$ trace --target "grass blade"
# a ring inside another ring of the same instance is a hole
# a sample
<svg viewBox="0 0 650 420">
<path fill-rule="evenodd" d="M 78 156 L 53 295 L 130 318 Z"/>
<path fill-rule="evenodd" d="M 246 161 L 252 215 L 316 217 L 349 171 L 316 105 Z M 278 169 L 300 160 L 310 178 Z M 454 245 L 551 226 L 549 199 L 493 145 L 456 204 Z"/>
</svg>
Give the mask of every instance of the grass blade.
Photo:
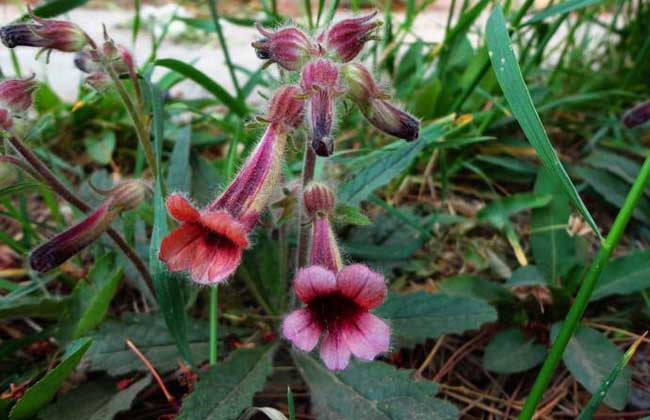
<svg viewBox="0 0 650 420">
<path fill-rule="evenodd" d="M 87 3 L 89 0 L 55 0 L 46 3 L 34 9 L 33 12 L 36 16 L 43 18 L 49 18 L 57 16 L 79 7 Z"/>
<path fill-rule="evenodd" d="M 511 108 L 513 114 L 519 123 L 528 140 L 536 151 L 539 158 L 555 182 L 559 184 L 594 232 L 602 239 L 601 235 L 591 215 L 583 202 L 555 152 L 545 131 L 539 116 L 534 106 L 517 61 L 506 26 L 506 22 L 501 7 L 496 6 L 488 20 L 486 31 L 487 44 L 490 58 L 497 80 Z"/>
<path fill-rule="evenodd" d="M 545 9 L 533 15 L 530 19 L 525 22 L 522 26 L 528 25 L 542 21 L 552 16 L 560 14 L 565 14 L 585 7 L 601 3 L 605 0 L 568 0 Z"/>
<path fill-rule="evenodd" d="M 192 66 L 179 60 L 167 58 L 156 60 L 155 65 L 165 67 L 178 73 L 190 79 L 207 90 L 231 110 L 240 116 L 246 116 L 249 111 L 242 101 L 235 98 L 231 95 L 222 87 L 212 79 L 204 73 Z"/>
</svg>

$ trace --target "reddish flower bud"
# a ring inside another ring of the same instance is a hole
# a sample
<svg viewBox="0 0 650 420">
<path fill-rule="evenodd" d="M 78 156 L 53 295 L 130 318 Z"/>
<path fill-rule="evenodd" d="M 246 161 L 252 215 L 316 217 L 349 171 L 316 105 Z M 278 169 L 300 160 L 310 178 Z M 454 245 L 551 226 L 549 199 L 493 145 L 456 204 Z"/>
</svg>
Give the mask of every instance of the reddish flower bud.
<svg viewBox="0 0 650 420">
<path fill-rule="evenodd" d="M 355 63 L 349 63 L 341 67 L 341 75 L 346 84 L 346 91 L 348 98 L 355 102 L 368 121 L 378 129 L 386 133 L 405 140 L 410 141 L 417 139 L 419 135 L 419 121 L 409 114 L 399 109 L 387 101 L 388 95 L 382 92 L 375 82 L 369 70 L 361 64 Z"/>
<path fill-rule="evenodd" d="M 310 218 L 319 217 L 327 217 L 333 213 L 335 204 L 335 199 L 333 191 L 325 185 L 320 183 L 313 182 L 306 187 L 303 193 L 303 202 L 306 212 Z"/>
<path fill-rule="evenodd" d="M 13 122 L 11 114 L 7 109 L 1 108 L 0 109 L 0 128 L 5 129 L 3 130 L 8 130 L 13 126 Z"/>
<path fill-rule="evenodd" d="M 377 12 L 364 16 L 355 18 L 345 19 L 332 25 L 328 30 L 319 36 L 319 41 L 325 43 L 327 50 L 333 50 L 340 59 L 344 62 L 348 62 L 356 57 L 362 49 L 366 42 L 375 38 L 373 34 L 376 28 L 380 26 L 383 22 L 371 20 L 376 16 Z"/>
<path fill-rule="evenodd" d="M 8 109 L 12 112 L 17 113 L 25 112 L 32 104 L 33 99 L 32 95 L 37 86 L 34 76 L 29 77 L 31 78 L 23 79 L 14 79 L 4 80 L 0 82 L 0 106 L 6 107 Z"/>
<path fill-rule="evenodd" d="M 46 272 L 55 268 L 94 242 L 109 228 L 112 221 L 122 212 L 133 209 L 143 202 L 147 188 L 144 183 L 136 180 L 128 180 L 122 182 L 112 189 L 101 193 L 106 195 L 107 199 L 83 220 L 55 236 L 32 251 L 30 258 L 30 264 L 33 269 L 40 272 Z"/>
<path fill-rule="evenodd" d="M 85 33 L 76 25 L 70 22 L 44 19 L 32 16 L 30 21 L 11 24 L 0 28 L 0 38 L 3 44 L 9 48 L 14 48 L 18 46 L 22 46 L 39 47 L 46 50 L 54 49 L 65 52 L 73 52 L 80 51 L 87 43 L 87 39 Z"/>
<path fill-rule="evenodd" d="M 623 115 L 622 120 L 623 124 L 628 128 L 633 128 L 643 124 L 650 120 L 650 101 L 648 101 L 637 105 L 629 110 Z"/>
<path fill-rule="evenodd" d="M 300 98 L 301 93 L 298 87 L 292 85 L 279 88 L 270 101 L 265 119 L 272 123 L 282 123 L 288 128 L 297 128 L 302 124 L 304 117 L 304 100 Z"/>
<path fill-rule="evenodd" d="M 261 59 L 268 59 L 269 63 L 276 63 L 283 68 L 290 71 L 295 71 L 300 69 L 305 62 L 309 60 L 311 56 L 316 56 L 321 55 L 319 46 L 312 43 L 306 34 L 299 29 L 292 27 L 285 28 L 272 32 L 265 29 L 258 22 L 257 27 L 258 31 L 265 37 L 252 43 L 257 55 Z"/>
<path fill-rule="evenodd" d="M 310 119 L 312 148 L 320 156 L 330 156 L 333 152 L 333 145 L 332 128 L 334 116 L 334 99 L 340 92 L 340 88 L 338 84 L 338 69 L 331 61 L 324 59 L 319 59 L 306 64 L 302 71 L 300 84 L 304 94 L 308 97 L 310 108 Z"/>
<path fill-rule="evenodd" d="M 135 62 L 132 54 L 127 48 L 121 45 L 117 45 L 110 41 L 106 41 L 101 49 L 101 53 L 106 64 L 111 65 L 116 72 L 121 75 L 126 74 L 130 74 L 131 70 L 135 71 Z M 102 58 L 99 52 L 92 50 L 82 50 L 75 55 L 74 62 L 76 67 L 80 70 L 86 73 L 96 73 L 104 70 L 102 66 Z"/>
<path fill-rule="evenodd" d="M 112 82 L 111 78 L 105 73 L 100 71 L 89 74 L 83 81 L 92 88 L 99 92 L 102 92 L 110 86 Z"/>
</svg>

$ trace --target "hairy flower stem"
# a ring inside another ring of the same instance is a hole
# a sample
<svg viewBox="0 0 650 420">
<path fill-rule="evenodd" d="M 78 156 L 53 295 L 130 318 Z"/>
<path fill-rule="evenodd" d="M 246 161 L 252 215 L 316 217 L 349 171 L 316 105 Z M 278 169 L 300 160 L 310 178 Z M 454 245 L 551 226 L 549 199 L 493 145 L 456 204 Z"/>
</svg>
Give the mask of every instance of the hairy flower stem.
<svg viewBox="0 0 650 420">
<path fill-rule="evenodd" d="M 13 133 L 8 137 L 8 141 L 14 148 L 25 160 L 50 188 L 64 199 L 81 211 L 88 214 L 92 209 L 89 205 L 79 198 L 61 182 L 57 178 L 50 170 L 32 151 L 28 149 L 16 135 Z M 112 228 L 108 228 L 107 233 L 126 256 L 134 265 L 146 283 L 151 292 L 155 295 L 151 276 L 145 264 L 135 251 L 125 240 L 119 233 Z"/>
<path fill-rule="evenodd" d="M 601 274 L 618 243 L 650 178 L 650 157 L 647 157 L 619 212 L 614 221 L 610 231 L 604 240 L 588 272 L 583 280 L 579 290 L 556 339 L 538 375 L 519 417 L 520 420 L 530 420 L 533 416 L 538 405 L 561 359 L 565 349 L 575 330 L 588 304 L 594 288 L 600 278 Z"/>
<path fill-rule="evenodd" d="M 305 222 L 305 213 L 304 204 L 301 199 L 300 211 L 299 216 L 297 253 L 296 270 L 307 265 L 308 250 L 309 246 L 310 227 Z M 310 143 L 305 144 L 305 150 L 303 163 L 302 182 L 300 197 L 302 197 L 302 193 L 307 185 L 313 180 L 316 160 L 316 155 Z"/>
</svg>

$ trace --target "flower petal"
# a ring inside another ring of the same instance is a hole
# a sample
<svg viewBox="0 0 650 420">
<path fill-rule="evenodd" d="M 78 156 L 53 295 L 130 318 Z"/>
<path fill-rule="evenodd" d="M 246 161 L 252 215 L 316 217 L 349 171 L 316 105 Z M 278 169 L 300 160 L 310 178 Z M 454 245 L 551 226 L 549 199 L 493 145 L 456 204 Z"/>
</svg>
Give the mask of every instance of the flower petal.
<svg viewBox="0 0 650 420">
<path fill-rule="evenodd" d="M 182 222 L 193 222 L 199 220 L 200 214 L 184 196 L 180 194 L 170 194 L 166 201 L 167 208 L 171 216 L 175 219 Z"/>
<path fill-rule="evenodd" d="M 390 329 L 386 323 L 374 315 L 367 312 L 362 312 L 354 319 L 344 324 L 342 330 L 342 334 L 345 341 L 351 352 L 357 357 L 364 360 L 372 360 L 379 354 L 388 351 L 390 342 Z"/>
<path fill-rule="evenodd" d="M 351 352 L 343 338 L 341 333 L 337 331 L 333 332 L 328 332 L 321 344 L 320 351 L 321 358 L 329 370 L 342 370 L 346 368 L 349 362 Z"/>
<path fill-rule="evenodd" d="M 345 267 L 337 274 L 337 283 L 338 289 L 342 294 L 355 302 L 361 307 L 367 309 L 371 309 L 382 303 L 387 293 L 387 289 L 382 275 L 371 270 L 367 266 L 360 264 L 354 264 Z"/>
<path fill-rule="evenodd" d="M 166 263 L 170 271 L 181 271 L 189 269 L 192 264 L 196 251 L 196 247 L 204 234 L 205 230 L 196 224 L 190 223 L 184 223 L 165 237 L 161 243 L 159 254 L 159 259 Z"/>
<path fill-rule="evenodd" d="M 321 334 L 321 330 L 311 315 L 308 309 L 304 308 L 295 311 L 285 318 L 282 325 L 282 332 L 285 338 L 289 340 L 299 349 L 305 351 L 311 351 L 317 344 Z"/>
<path fill-rule="evenodd" d="M 247 230 L 244 225 L 224 210 L 220 210 L 207 213 L 201 216 L 200 221 L 201 223 L 212 231 L 221 235 L 222 235 L 239 246 L 244 248 L 248 246 Z"/>
<path fill-rule="evenodd" d="M 330 294 L 336 290 L 336 278 L 333 272 L 320 266 L 311 266 L 299 270 L 294 280 L 294 288 L 297 295 L 304 303 L 307 303 L 315 297 Z"/>
<path fill-rule="evenodd" d="M 202 284 L 211 284 L 220 283 L 227 279 L 237 268 L 241 262 L 242 248 L 227 239 L 223 238 L 218 240 L 202 240 L 193 260 L 191 270 L 191 276 L 193 281 Z"/>
</svg>

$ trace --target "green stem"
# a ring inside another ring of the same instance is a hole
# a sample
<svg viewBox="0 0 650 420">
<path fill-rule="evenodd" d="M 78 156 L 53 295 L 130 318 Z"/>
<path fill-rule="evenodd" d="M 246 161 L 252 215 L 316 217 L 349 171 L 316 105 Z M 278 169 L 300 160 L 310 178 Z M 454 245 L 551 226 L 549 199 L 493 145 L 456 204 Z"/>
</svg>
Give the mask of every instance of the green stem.
<svg viewBox="0 0 650 420">
<path fill-rule="evenodd" d="M 241 98 L 241 89 L 238 82 L 235 72 L 233 63 L 232 63 L 228 48 L 224 38 L 222 29 L 220 24 L 219 17 L 217 10 L 217 0 L 209 0 L 208 3 L 210 11 L 214 24 L 215 28 L 226 63 L 235 89 L 238 97 Z"/>
<path fill-rule="evenodd" d="M 211 366 L 215 366 L 217 362 L 218 352 L 217 340 L 218 334 L 218 285 L 214 285 L 210 290 L 210 321 L 209 344 L 209 363 Z"/>
<path fill-rule="evenodd" d="M 647 157 L 625 200 L 621 209 L 616 217 L 609 233 L 603 242 L 586 276 L 581 285 L 575 300 L 570 309 L 546 360 L 539 373 L 519 417 L 520 420 L 530 420 L 534 414 L 537 407 L 562 357 L 563 353 L 581 318 L 588 304 L 594 288 L 613 251 L 621 238 L 650 177 L 650 157 Z"/>
</svg>

